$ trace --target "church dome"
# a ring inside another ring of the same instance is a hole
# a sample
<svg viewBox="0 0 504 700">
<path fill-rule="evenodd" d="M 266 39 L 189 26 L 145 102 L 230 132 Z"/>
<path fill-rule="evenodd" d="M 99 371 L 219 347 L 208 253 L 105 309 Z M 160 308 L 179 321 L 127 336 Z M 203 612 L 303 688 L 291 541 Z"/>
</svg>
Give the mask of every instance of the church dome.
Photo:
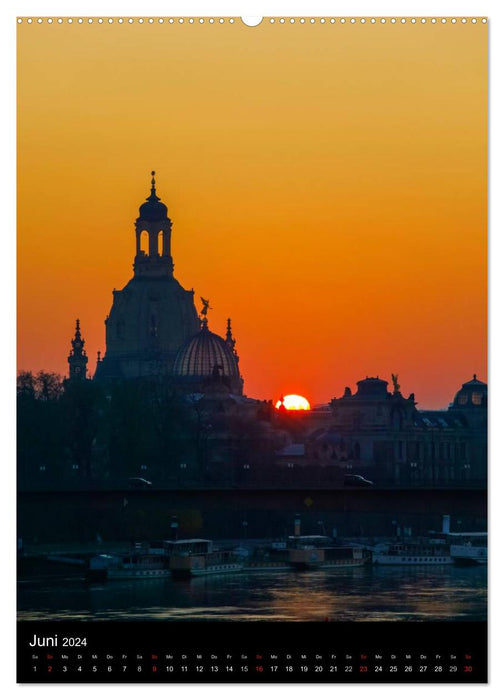
<svg viewBox="0 0 504 700">
<path fill-rule="evenodd" d="M 151 195 L 146 202 L 141 205 L 139 209 L 139 219 L 146 221 L 159 221 L 167 217 L 167 207 L 158 198 Z"/>
<path fill-rule="evenodd" d="M 239 379 L 240 377 L 237 359 L 236 355 L 226 341 L 216 334 L 209 331 L 207 324 L 204 322 L 202 329 L 183 346 L 177 354 L 174 364 L 173 374 L 178 377 L 197 378 L 219 377 L 233 379 Z"/>
<path fill-rule="evenodd" d="M 453 408 L 459 408 L 486 407 L 487 403 L 488 387 L 485 383 L 477 379 L 476 375 L 473 375 L 473 379 L 463 384 L 461 389 L 456 393 L 454 401 Z"/>
<path fill-rule="evenodd" d="M 139 219 L 145 221 L 156 222 L 167 218 L 168 211 L 166 206 L 156 194 L 154 174 L 155 176 L 155 171 L 152 171 L 151 190 L 151 194 L 139 208 Z"/>
<path fill-rule="evenodd" d="M 106 321 L 106 353 L 100 365 L 100 375 L 129 378 L 170 374 L 178 349 L 196 334 L 200 326 L 194 302 L 194 292 L 186 290 L 170 275 L 151 277 L 140 276 L 136 274 L 122 290 L 114 290 L 112 307 Z"/>
</svg>

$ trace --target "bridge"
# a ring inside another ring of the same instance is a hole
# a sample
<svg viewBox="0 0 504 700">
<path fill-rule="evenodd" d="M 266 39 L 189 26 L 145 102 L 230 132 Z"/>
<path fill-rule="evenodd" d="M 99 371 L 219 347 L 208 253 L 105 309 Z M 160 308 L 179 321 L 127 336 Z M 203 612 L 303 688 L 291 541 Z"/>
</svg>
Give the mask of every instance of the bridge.
<svg viewBox="0 0 504 700">
<path fill-rule="evenodd" d="M 336 534 L 340 536 L 394 536 L 398 527 L 411 529 L 417 535 L 441 529 L 442 515 L 451 515 L 452 530 L 486 530 L 487 490 L 482 488 L 427 488 L 358 488 L 322 489 L 313 488 L 281 489 L 225 489 L 221 488 L 181 489 L 34 491 L 19 493 L 18 498 L 18 514 L 19 534 L 25 541 L 54 542 L 77 541 L 92 541 L 98 536 L 105 540 L 167 539 L 171 537 L 172 516 L 177 516 L 179 523 L 179 536 L 216 538 L 283 537 L 292 533 L 294 514 L 301 514 L 302 530 L 305 534 Z"/>
</svg>

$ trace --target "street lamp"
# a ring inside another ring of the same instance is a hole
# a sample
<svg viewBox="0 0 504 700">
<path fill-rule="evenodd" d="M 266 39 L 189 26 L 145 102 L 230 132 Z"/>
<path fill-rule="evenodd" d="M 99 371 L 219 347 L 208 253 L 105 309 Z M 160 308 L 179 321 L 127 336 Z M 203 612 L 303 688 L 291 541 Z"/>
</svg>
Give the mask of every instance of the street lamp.
<svg viewBox="0 0 504 700">
<path fill-rule="evenodd" d="M 147 465 L 143 464 L 140 467 L 141 471 L 146 471 L 147 469 Z"/>
</svg>

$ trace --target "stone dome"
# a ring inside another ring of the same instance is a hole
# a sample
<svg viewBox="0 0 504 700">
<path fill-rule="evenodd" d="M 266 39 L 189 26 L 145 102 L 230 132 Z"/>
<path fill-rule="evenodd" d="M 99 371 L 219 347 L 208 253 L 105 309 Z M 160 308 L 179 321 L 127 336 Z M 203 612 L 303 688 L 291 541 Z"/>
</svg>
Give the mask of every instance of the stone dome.
<svg viewBox="0 0 504 700">
<path fill-rule="evenodd" d="M 172 277 L 167 275 L 163 277 L 148 278 L 135 276 L 122 290 L 114 290 L 112 307 L 106 322 L 106 353 L 100 365 L 99 378 L 111 376 L 127 378 L 166 374 L 170 374 L 178 350 L 198 331 L 199 321 L 194 303 L 194 293 L 186 290 Z"/>
<path fill-rule="evenodd" d="M 240 380 L 240 376 L 237 358 L 233 350 L 224 339 L 209 330 L 205 321 L 200 331 L 195 335 L 179 350 L 175 359 L 173 372 L 174 376 L 198 379 L 213 378 L 233 379 Z"/>
<path fill-rule="evenodd" d="M 473 375 L 473 379 L 463 384 L 461 389 L 456 393 L 453 404 L 453 408 L 461 408 L 486 407 L 487 403 L 488 389 L 487 384 L 477 379 L 476 375 Z"/>
</svg>

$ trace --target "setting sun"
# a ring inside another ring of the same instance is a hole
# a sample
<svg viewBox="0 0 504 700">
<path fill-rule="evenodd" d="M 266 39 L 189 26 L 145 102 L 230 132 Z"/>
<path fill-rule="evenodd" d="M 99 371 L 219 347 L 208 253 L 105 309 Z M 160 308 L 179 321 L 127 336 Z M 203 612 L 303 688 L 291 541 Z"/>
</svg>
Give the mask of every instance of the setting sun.
<svg viewBox="0 0 504 700">
<path fill-rule="evenodd" d="M 298 395 L 288 395 L 279 399 L 276 404 L 276 409 L 280 409 L 281 406 L 288 410 L 310 410 L 310 405 L 306 398 Z"/>
</svg>

